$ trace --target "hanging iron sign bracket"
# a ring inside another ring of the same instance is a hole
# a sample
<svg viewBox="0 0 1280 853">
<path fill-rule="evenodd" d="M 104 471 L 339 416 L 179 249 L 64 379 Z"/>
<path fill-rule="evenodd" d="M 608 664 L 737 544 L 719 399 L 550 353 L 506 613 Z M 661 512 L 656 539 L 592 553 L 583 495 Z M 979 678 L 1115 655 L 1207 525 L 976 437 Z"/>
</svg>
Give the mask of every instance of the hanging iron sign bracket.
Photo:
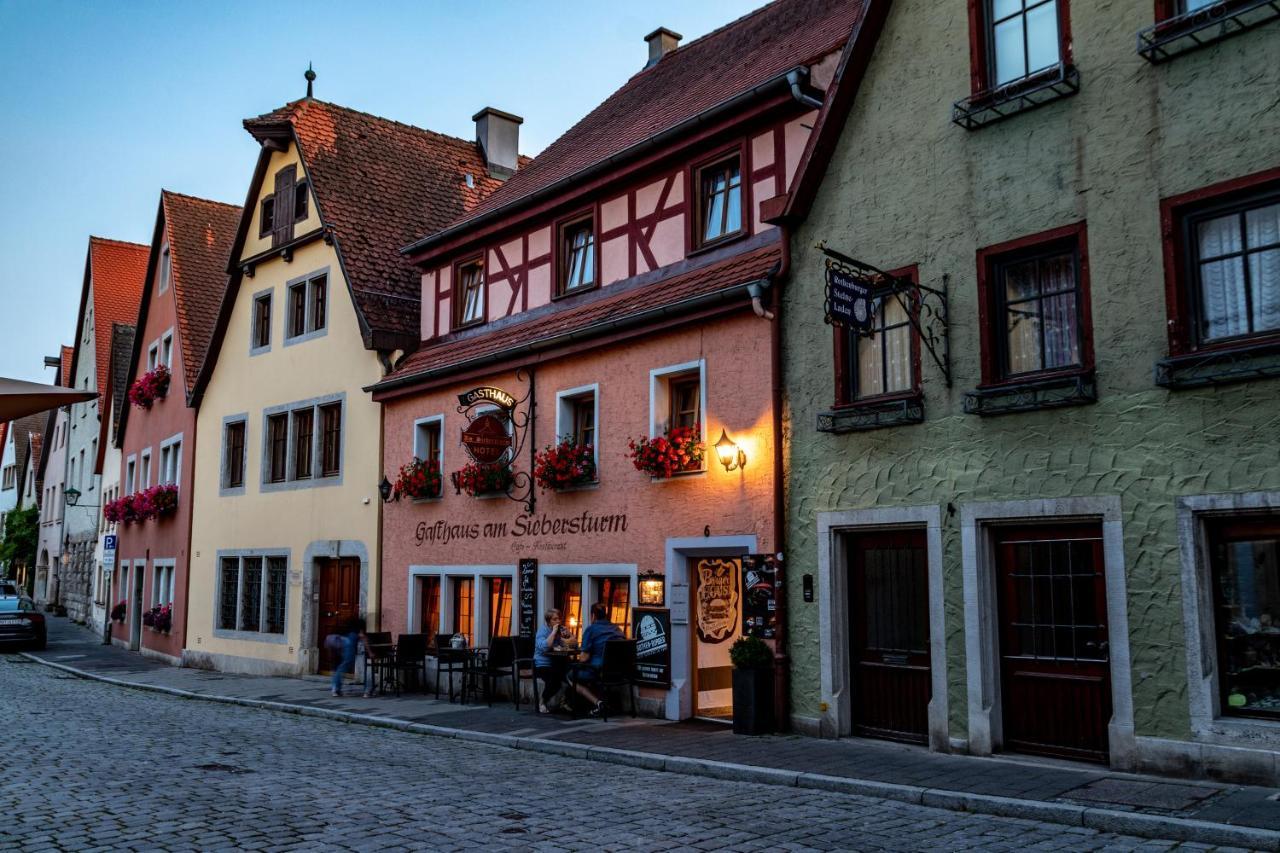
<svg viewBox="0 0 1280 853">
<path fill-rule="evenodd" d="M 465 450 L 478 464 L 496 467 L 500 466 L 512 468 L 526 446 L 530 447 L 530 468 L 532 468 L 532 455 L 536 445 L 534 435 L 535 389 L 533 372 L 522 367 L 516 373 L 517 381 L 528 380 L 528 392 L 519 399 L 501 389 L 488 386 L 477 388 L 459 395 L 458 413 L 466 416 L 469 425 L 463 430 L 461 442 Z M 514 470 L 504 495 L 513 500 L 524 504 L 528 514 L 535 511 L 536 491 L 530 471 Z M 485 435 L 485 430 L 474 428 L 486 419 L 494 419 L 509 427 L 510 434 L 500 443 Z M 493 413 L 490 409 L 498 409 L 498 414 Z"/>
<path fill-rule="evenodd" d="M 874 311 L 868 311 L 861 317 L 856 309 L 852 313 L 842 308 L 863 289 L 868 300 L 894 298 L 902 308 L 915 332 L 942 373 L 947 387 L 952 387 L 948 326 L 948 290 L 949 276 L 944 274 L 939 289 L 920 284 L 904 276 L 896 276 L 830 248 L 820 241 L 814 246 L 825 255 L 824 319 L 825 323 L 840 325 L 856 335 L 875 337 Z"/>
</svg>

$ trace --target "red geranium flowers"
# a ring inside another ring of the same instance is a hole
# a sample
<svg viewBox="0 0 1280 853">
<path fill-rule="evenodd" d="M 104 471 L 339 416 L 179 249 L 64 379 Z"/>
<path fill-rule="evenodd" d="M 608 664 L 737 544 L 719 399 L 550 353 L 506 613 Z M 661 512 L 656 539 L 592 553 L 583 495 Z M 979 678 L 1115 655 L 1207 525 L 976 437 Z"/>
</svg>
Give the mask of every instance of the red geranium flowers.
<svg viewBox="0 0 1280 853">
<path fill-rule="evenodd" d="M 629 440 L 629 455 L 636 469 L 656 478 L 669 478 L 678 473 L 701 469 L 705 453 L 705 443 L 700 440 L 700 427 L 696 424 L 691 427 L 679 427 L 669 430 L 662 436 Z"/>
<path fill-rule="evenodd" d="M 533 476 L 538 485 L 545 489 L 560 490 L 595 482 L 597 475 L 594 446 L 588 444 L 578 445 L 573 437 L 564 437 L 558 444 L 550 446 L 533 456 Z"/>
<path fill-rule="evenodd" d="M 128 398 L 133 405 L 149 411 L 156 400 L 164 398 L 167 394 L 171 378 L 171 373 L 165 365 L 161 364 L 138 378 L 130 387 L 128 391 Z"/>
</svg>

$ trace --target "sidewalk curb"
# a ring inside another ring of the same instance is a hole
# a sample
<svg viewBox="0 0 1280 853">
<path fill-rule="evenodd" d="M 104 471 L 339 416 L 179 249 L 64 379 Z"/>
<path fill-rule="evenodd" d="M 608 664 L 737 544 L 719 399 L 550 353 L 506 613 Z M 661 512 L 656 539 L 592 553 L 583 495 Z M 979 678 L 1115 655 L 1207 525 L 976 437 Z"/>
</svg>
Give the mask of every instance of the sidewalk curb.
<svg viewBox="0 0 1280 853">
<path fill-rule="evenodd" d="M 413 722 L 387 717 L 262 700 L 201 693 L 171 687 L 143 684 L 93 673 L 23 652 L 21 656 L 36 663 L 82 678 L 131 689 L 160 693 L 176 697 L 257 708 L 533 752 L 716 779 L 818 790 L 901 802 L 948 810 L 1024 819 L 1150 838 L 1280 852 L 1280 833 L 1257 828 L 1052 802 L 1027 800 L 842 777 L 553 740 L 545 738 L 497 734 Z"/>
</svg>

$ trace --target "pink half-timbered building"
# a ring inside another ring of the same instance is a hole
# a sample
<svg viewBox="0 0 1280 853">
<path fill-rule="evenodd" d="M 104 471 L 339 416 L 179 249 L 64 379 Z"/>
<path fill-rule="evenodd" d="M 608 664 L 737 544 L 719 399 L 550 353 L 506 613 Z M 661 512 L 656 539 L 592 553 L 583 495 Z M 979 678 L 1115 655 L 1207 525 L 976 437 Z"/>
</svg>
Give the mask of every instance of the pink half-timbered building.
<svg viewBox="0 0 1280 853">
<path fill-rule="evenodd" d="M 730 713 L 729 645 L 745 632 L 779 644 L 782 602 L 751 587 L 742 558 L 778 552 L 781 417 L 775 284 L 788 264 L 786 240 L 764 219 L 783 202 L 862 4 L 853 0 L 781 0 L 686 45 L 666 28 L 648 35 L 648 63 L 611 96 L 527 165 L 516 158 L 520 118 L 488 108 L 477 115 L 477 133 L 492 173 L 506 182 L 465 217 L 404 249 L 422 271 L 421 345 L 371 390 L 384 407 L 384 468 L 393 497 L 383 512 L 383 630 L 464 637 L 468 644 L 493 647 L 541 625 L 543 610 L 555 606 L 578 632 L 596 601 L 606 604 L 613 622 L 644 645 L 660 627 L 670 660 L 641 692 L 642 710 L 672 719 Z M 664 614 L 656 624 L 640 624 L 647 606 Z"/>
</svg>

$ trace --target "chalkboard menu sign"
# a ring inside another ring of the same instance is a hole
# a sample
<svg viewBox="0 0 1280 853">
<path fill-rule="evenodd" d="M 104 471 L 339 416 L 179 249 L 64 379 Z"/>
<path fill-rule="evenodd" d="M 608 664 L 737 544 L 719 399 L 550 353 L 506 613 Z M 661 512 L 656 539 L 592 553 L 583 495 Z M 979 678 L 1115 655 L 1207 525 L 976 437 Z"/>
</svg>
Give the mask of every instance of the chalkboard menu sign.
<svg viewBox="0 0 1280 853">
<path fill-rule="evenodd" d="M 764 639 L 774 639 L 777 635 L 777 608 L 778 586 L 781 582 L 780 566 L 773 555 L 756 554 L 742 556 L 743 588 L 743 634 Z"/>
<path fill-rule="evenodd" d="M 518 566 L 519 578 L 519 636 L 524 637 L 534 637 L 537 628 L 536 597 L 538 566 L 538 560 L 534 558 L 524 558 L 519 560 Z"/>
<path fill-rule="evenodd" d="M 647 608 L 635 607 L 633 611 L 633 623 L 635 627 L 636 649 L 636 684 L 669 688 L 671 682 L 671 625 L 670 610 L 665 608 Z"/>
</svg>

